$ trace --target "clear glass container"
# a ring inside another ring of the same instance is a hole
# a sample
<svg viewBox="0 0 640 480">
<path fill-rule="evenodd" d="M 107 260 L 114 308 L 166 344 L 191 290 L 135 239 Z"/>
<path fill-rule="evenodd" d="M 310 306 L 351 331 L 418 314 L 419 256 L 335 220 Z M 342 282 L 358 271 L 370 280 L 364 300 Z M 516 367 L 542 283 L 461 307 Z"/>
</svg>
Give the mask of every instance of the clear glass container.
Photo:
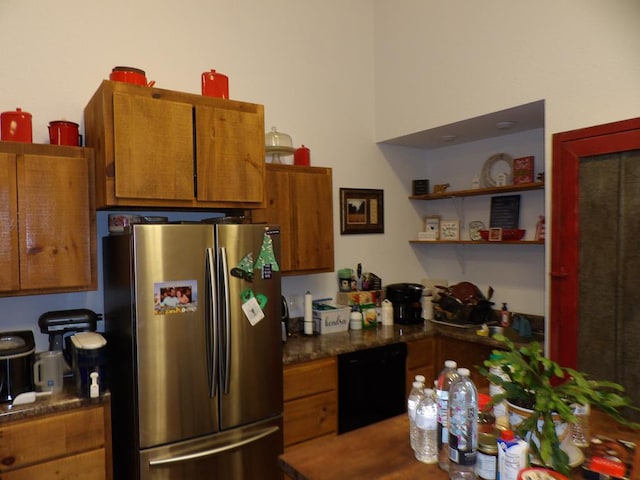
<svg viewBox="0 0 640 480">
<path fill-rule="evenodd" d="M 279 132 L 275 126 L 270 129 L 272 131 L 265 133 L 265 148 L 267 155 L 271 157 L 271 163 L 277 164 L 284 163 L 292 163 L 290 162 L 283 162 L 283 157 L 287 157 L 293 155 L 295 152 L 291 136 L 285 133 Z"/>
</svg>

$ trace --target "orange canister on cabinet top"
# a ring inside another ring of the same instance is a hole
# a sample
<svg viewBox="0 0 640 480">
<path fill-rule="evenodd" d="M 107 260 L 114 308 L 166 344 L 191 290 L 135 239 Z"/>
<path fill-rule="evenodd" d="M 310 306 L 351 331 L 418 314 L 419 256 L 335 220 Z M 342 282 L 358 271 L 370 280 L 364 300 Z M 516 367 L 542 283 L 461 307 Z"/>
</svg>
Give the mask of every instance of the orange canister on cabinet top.
<svg viewBox="0 0 640 480">
<path fill-rule="evenodd" d="M 59 120 L 57 121 L 50 121 L 48 128 L 49 130 L 50 144 L 55 145 L 78 146 L 80 145 L 79 125 L 76 123 L 64 120 Z"/>
<path fill-rule="evenodd" d="M 3 141 L 10 141 L 32 143 L 32 116 L 30 113 L 22 111 L 21 108 L 17 108 L 16 111 L 8 111 L 0 114 L 0 139 Z"/>
<path fill-rule="evenodd" d="M 303 145 L 296 149 L 294 153 L 294 165 L 309 166 L 310 164 L 310 149 Z"/>
<path fill-rule="evenodd" d="M 202 95 L 206 96 L 229 99 L 228 77 L 212 69 L 212 70 L 202 73 L 201 77 L 202 87 Z"/>
</svg>

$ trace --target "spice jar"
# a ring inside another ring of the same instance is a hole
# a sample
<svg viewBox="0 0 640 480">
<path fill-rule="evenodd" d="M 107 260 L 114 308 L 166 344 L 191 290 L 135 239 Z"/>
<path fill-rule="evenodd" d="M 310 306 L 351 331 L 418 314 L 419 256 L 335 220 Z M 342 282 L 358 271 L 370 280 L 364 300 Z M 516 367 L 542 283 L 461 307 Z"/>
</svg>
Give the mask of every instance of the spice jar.
<svg viewBox="0 0 640 480">
<path fill-rule="evenodd" d="M 497 478 L 498 460 L 497 462 L 498 456 L 497 437 L 495 433 L 478 433 L 478 449 L 476 463 L 476 472 L 479 478 L 485 480 L 494 480 Z"/>
</svg>

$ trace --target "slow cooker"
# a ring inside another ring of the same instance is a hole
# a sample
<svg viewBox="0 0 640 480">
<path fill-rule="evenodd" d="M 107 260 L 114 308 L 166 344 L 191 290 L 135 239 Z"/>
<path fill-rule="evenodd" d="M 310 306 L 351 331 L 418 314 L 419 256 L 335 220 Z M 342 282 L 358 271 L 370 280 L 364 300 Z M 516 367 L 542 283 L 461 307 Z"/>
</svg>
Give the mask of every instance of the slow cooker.
<svg viewBox="0 0 640 480">
<path fill-rule="evenodd" d="M 32 331 L 14 331 L 10 332 L 0 332 L 0 403 L 12 402 L 18 394 L 34 390 L 33 375 L 33 369 L 35 358 L 35 343 Z"/>
</svg>

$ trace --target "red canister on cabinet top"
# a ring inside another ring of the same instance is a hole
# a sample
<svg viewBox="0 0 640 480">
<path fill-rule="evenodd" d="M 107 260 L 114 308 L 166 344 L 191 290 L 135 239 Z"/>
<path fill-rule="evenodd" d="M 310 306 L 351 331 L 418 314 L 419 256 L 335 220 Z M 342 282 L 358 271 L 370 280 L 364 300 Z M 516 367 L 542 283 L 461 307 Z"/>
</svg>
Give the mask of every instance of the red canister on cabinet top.
<svg viewBox="0 0 640 480">
<path fill-rule="evenodd" d="M 17 108 L 16 111 L 3 112 L 0 116 L 0 139 L 3 141 L 10 141 L 32 143 L 32 116 L 30 113 L 22 111 L 21 108 Z"/>
<path fill-rule="evenodd" d="M 310 164 L 310 149 L 303 145 L 296 149 L 294 153 L 294 165 L 309 166 Z"/>
<path fill-rule="evenodd" d="M 50 143 L 53 145 L 80 146 L 79 125 L 73 122 L 62 120 L 57 121 L 51 121 L 48 127 L 49 131 Z"/>
<path fill-rule="evenodd" d="M 201 77 L 202 81 L 202 95 L 206 96 L 229 99 L 228 78 L 227 76 L 212 69 L 208 72 L 204 72 Z"/>
</svg>

